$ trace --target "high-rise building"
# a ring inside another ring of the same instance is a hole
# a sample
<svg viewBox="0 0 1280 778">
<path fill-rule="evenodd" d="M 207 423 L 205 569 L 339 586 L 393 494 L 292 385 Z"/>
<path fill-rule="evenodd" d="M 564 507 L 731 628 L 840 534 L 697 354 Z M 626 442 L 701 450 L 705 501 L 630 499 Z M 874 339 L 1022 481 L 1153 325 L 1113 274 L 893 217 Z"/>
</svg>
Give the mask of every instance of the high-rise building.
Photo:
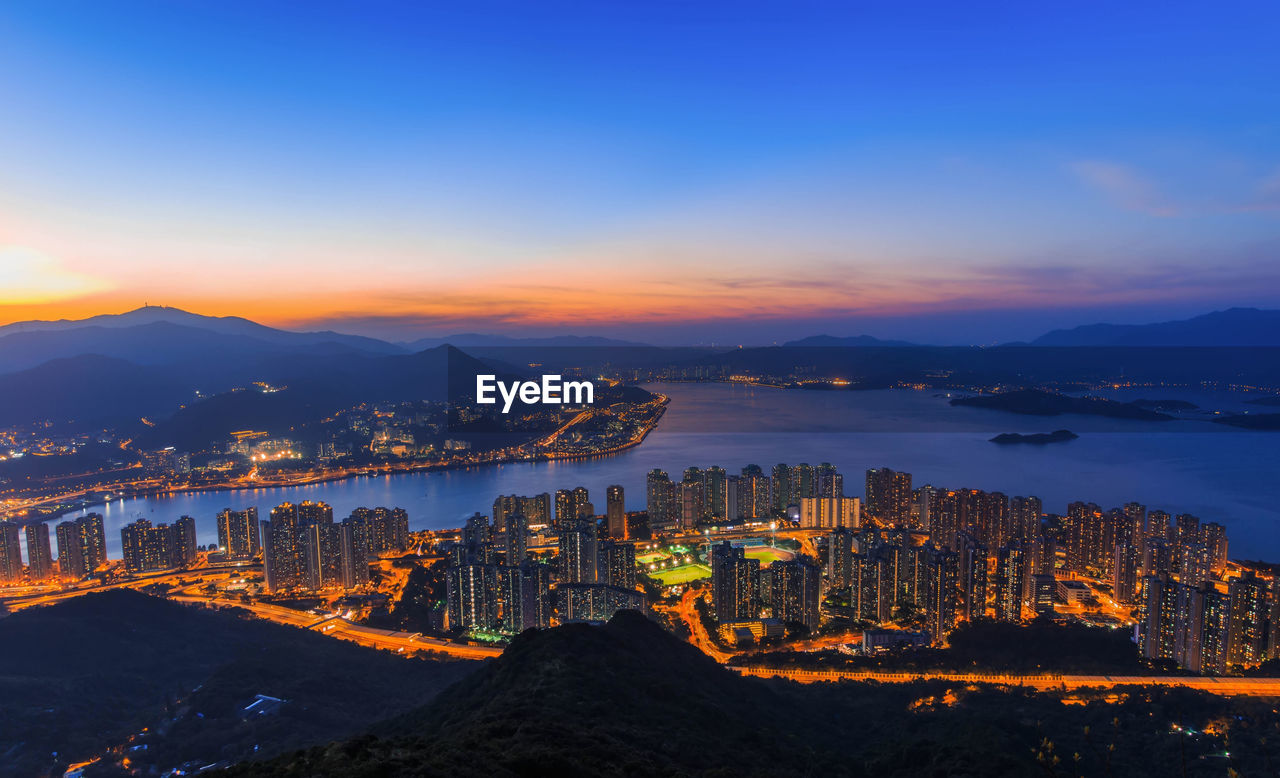
<svg viewBox="0 0 1280 778">
<path fill-rule="evenodd" d="M 505 530 L 504 534 L 506 562 L 509 566 L 517 566 L 528 556 L 528 523 L 524 515 L 517 513 L 510 513 L 505 520 Z"/>
<path fill-rule="evenodd" d="M 810 632 L 816 631 L 820 625 L 821 575 L 817 563 L 805 556 L 798 556 L 791 560 L 773 562 L 769 567 L 771 582 L 770 604 L 773 617 L 785 623 L 796 622 L 803 624 Z"/>
<path fill-rule="evenodd" d="M 261 537 L 266 588 L 273 593 L 301 586 L 303 581 L 301 545 L 301 533 L 298 521 L 296 506 L 290 503 L 283 503 L 270 512 L 270 519 L 261 522 Z"/>
<path fill-rule="evenodd" d="M 635 553 L 635 544 L 623 541 L 607 541 L 600 544 L 601 561 L 599 578 L 601 583 L 623 589 L 635 589 L 637 584 Z"/>
<path fill-rule="evenodd" d="M 497 565 L 468 561 L 446 569 L 447 604 L 450 627 L 455 628 L 492 630 L 497 626 L 499 611 L 499 569 Z"/>
<path fill-rule="evenodd" d="M 565 583 L 578 584 L 593 584 L 598 582 L 599 570 L 598 551 L 599 547 L 596 522 L 592 519 L 579 519 L 562 529 L 559 538 L 559 557 L 561 565 L 561 581 Z"/>
<path fill-rule="evenodd" d="M 342 587 L 344 582 L 342 553 L 343 541 L 343 530 L 342 525 L 329 522 L 321 522 L 308 525 L 302 529 L 303 536 L 304 576 L 305 586 L 312 591 Z"/>
<path fill-rule="evenodd" d="M 701 472 L 698 468 L 688 468 L 686 472 L 684 478 L 676 487 L 676 507 L 678 514 L 677 524 L 681 530 L 693 530 L 703 518 L 708 516 L 705 484 Z"/>
<path fill-rule="evenodd" d="M 22 567 L 20 537 L 21 531 L 19 525 L 8 521 L 0 520 L 0 583 L 9 583 L 19 581 L 22 576 Z"/>
<path fill-rule="evenodd" d="M 504 630 L 512 634 L 517 634 L 528 629 L 545 629 L 550 626 L 552 609 L 551 586 L 551 571 L 549 566 L 527 558 L 517 565 L 504 567 L 501 571 L 502 587 L 502 615 Z"/>
<path fill-rule="evenodd" d="M 188 567 L 194 565 L 197 561 L 197 550 L 198 546 L 195 520 L 192 516 L 182 515 L 169 527 L 173 537 L 172 543 L 173 551 L 173 565 L 179 567 Z"/>
<path fill-rule="evenodd" d="M 609 485 L 606 490 L 606 525 L 609 536 L 616 540 L 625 540 L 628 536 L 627 523 L 625 507 L 624 490 L 621 485 Z"/>
<path fill-rule="evenodd" d="M 841 497 L 809 497 L 800 499 L 800 526 L 804 528 L 822 528 L 829 529 L 841 526 L 853 528 L 858 528 L 861 524 L 861 508 L 859 498 Z"/>
<path fill-rule="evenodd" d="M 926 558 L 927 572 L 927 591 L 925 599 L 925 609 L 926 621 L 932 641 L 936 646 L 942 644 L 955 626 L 959 604 L 959 554 L 945 549 L 932 551 Z"/>
<path fill-rule="evenodd" d="M 674 528 L 677 518 L 674 485 L 665 471 L 653 469 L 646 476 L 646 508 L 650 530 L 654 533 L 667 532 Z"/>
<path fill-rule="evenodd" d="M 54 573 L 49 530 L 47 523 L 41 522 L 30 522 L 25 525 L 24 529 L 26 538 L 28 559 L 28 570 L 30 577 L 34 580 L 42 580 L 52 577 Z"/>
<path fill-rule="evenodd" d="M 1243 575 L 1231 581 L 1229 587 L 1229 629 L 1227 647 L 1227 661 L 1232 665 L 1252 666 L 1264 660 L 1266 620 L 1270 612 L 1267 584 L 1252 571 L 1246 571 Z"/>
<path fill-rule="evenodd" d="M 500 533 L 506 531 L 506 520 L 508 515 L 519 514 L 525 518 L 526 526 L 542 526 L 549 525 L 553 516 L 552 499 L 550 493 L 543 493 L 533 496 L 510 495 L 497 497 L 492 508 L 494 528 Z"/>
<path fill-rule="evenodd" d="M 959 605 L 959 616 L 964 620 L 975 620 L 985 616 L 988 584 L 988 549 L 974 537 L 966 533 L 961 533 L 958 538 L 960 600 Z"/>
<path fill-rule="evenodd" d="M 122 552 L 125 569 L 131 573 L 137 573 L 168 569 L 176 566 L 175 559 L 175 535 L 170 526 L 164 524 L 153 526 L 148 519 L 139 519 L 121 528 Z"/>
<path fill-rule="evenodd" d="M 711 547 L 711 581 L 713 609 L 717 620 L 722 623 L 755 619 L 759 617 L 760 603 L 760 564 L 758 559 L 748 559 L 743 548 L 735 547 L 727 540 Z"/>
<path fill-rule="evenodd" d="M 217 538 L 218 545 L 229 560 L 248 560 L 256 556 L 260 551 L 259 521 L 257 508 L 252 506 L 242 511 L 233 511 L 229 507 L 218 513 L 216 518 Z"/>
<path fill-rule="evenodd" d="M 814 471 L 814 497 L 823 498 L 844 498 L 844 488 L 843 475 L 839 473 L 835 466 L 827 462 L 823 462 Z"/>
<path fill-rule="evenodd" d="M 872 518 L 893 525 L 908 526 L 911 521 L 912 490 L 910 473 L 897 472 L 887 468 L 876 468 L 866 471 L 866 498 L 865 511 Z"/>
<path fill-rule="evenodd" d="M 62 577 L 71 580 L 78 580 L 91 574 L 106 561 L 103 520 L 101 514 L 91 513 L 76 518 L 61 522 L 56 527 L 59 572 Z"/>
<path fill-rule="evenodd" d="M 380 554 L 403 551 L 409 547 L 410 537 L 408 515 L 404 509 L 380 507 L 374 508 L 361 507 L 352 511 L 350 515 L 364 521 L 368 529 L 368 545 L 370 557 L 375 557 Z"/>
<path fill-rule="evenodd" d="M 828 537 L 828 558 L 827 573 L 832 589 L 844 589 L 853 585 L 853 578 L 854 532 L 849 528 L 841 525 L 836 527 Z"/>
<path fill-rule="evenodd" d="M 995 589 L 994 601 L 995 607 L 995 618 L 1000 621 L 1017 622 L 1021 621 L 1022 604 L 1026 586 L 1027 565 L 1022 542 L 1014 539 L 1009 545 L 998 548 L 996 556 Z"/>
<path fill-rule="evenodd" d="M 1155 660 L 1175 660 L 1177 618 L 1178 614 L 1178 584 L 1167 572 L 1156 575 L 1147 576 L 1143 578 L 1138 621 L 1139 647 L 1143 657 Z"/>
<path fill-rule="evenodd" d="M 369 551 L 368 547 L 369 537 L 367 524 L 363 521 L 349 516 L 340 526 L 340 550 L 341 582 L 344 589 L 354 588 L 370 583 Z"/>
<path fill-rule="evenodd" d="M 792 474 L 791 469 L 786 463 L 779 463 L 773 467 L 771 472 L 772 512 L 776 515 L 784 515 L 788 507 L 793 503 L 797 504 L 792 492 Z"/>
<path fill-rule="evenodd" d="M 561 584 L 556 590 L 559 612 L 559 620 L 563 623 L 608 621 L 618 610 L 632 610 L 643 611 L 645 607 L 645 598 L 643 593 L 634 589 L 628 590 L 602 584 Z"/>
<path fill-rule="evenodd" d="M 1228 557 L 1228 542 L 1225 527 L 1215 522 L 1208 522 L 1200 526 L 1200 542 L 1209 550 L 1210 562 L 1210 571 L 1213 576 L 1221 577 L 1226 568 Z"/>
<path fill-rule="evenodd" d="M 1117 603 L 1128 605 L 1137 602 L 1140 588 L 1142 572 L 1141 558 L 1138 546 L 1131 542 L 1120 542 L 1115 545 L 1112 582 L 1114 598 Z"/>
</svg>

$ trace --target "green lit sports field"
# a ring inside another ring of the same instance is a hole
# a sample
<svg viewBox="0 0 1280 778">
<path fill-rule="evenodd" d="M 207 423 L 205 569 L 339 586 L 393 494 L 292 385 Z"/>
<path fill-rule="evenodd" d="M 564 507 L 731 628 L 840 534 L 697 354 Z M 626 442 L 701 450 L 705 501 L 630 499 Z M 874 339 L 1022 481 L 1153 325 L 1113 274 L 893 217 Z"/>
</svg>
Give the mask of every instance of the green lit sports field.
<svg viewBox="0 0 1280 778">
<path fill-rule="evenodd" d="M 759 559 L 762 565 L 766 566 L 775 561 L 785 561 L 793 559 L 794 555 L 792 552 L 768 547 L 757 546 L 747 548 L 745 553 L 748 558 Z"/>
<path fill-rule="evenodd" d="M 710 568 L 703 564 L 687 564 L 660 571 L 653 572 L 649 574 L 665 586 L 682 584 L 709 577 L 711 573 Z"/>
</svg>

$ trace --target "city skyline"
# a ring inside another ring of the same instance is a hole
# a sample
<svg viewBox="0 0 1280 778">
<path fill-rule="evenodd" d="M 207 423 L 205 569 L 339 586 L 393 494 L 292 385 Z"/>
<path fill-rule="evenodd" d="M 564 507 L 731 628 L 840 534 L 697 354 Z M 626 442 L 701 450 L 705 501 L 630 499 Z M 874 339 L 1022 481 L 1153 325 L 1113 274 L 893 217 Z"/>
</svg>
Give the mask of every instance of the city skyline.
<svg viewBox="0 0 1280 778">
<path fill-rule="evenodd" d="M 300 329 L 330 328 L 396 340 L 463 332 L 598 334 L 664 343 L 695 322 L 710 342 L 764 342 L 826 332 L 952 343 L 988 343 L 1096 321 L 1131 323 L 1176 319 L 1236 305 L 1280 307 L 1274 259 L 1280 210 L 1280 123 L 1266 89 L 1280 61 L 1268 39 L 1275 10 L 1259 5 L 1214 11 L 1131 5 L 1091 17 L 1037 9 L 933 7 L 926 25 L 893 11 L 834 10 L 813 4 L 782 15 L 763 5 L 689 8 L 550 6 L 423 10 L 387 6 L 357 17 L 335 5 L 318 5 L 305 23 L 276 9 L 233 5 L 146 10 L 83 4 L 73 14 L 32 4 L 5 9 L 0 96 L 20 120 L 0 129 L 2 320 L 75 318 L 158 303 Z"/>
</svg>

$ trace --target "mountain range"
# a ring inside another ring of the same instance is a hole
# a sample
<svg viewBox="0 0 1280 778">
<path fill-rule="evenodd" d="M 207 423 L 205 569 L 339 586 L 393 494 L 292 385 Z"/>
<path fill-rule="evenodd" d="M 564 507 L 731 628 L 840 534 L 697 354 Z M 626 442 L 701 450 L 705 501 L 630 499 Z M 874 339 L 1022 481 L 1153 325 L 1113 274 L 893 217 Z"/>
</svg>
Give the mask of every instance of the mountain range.
<svg viewBox="0 0 1280 778">
<path fill-rule="evenodd" d="M 1030 342 L 1035 346 L 1117 346 L 1142 347 L 1280 347 L 1280 310 L 1268 310 L 1253 308 L 1232 308 L 1187 319 L 1140 325 L 1094 324 L 1052 331 Z"/>
<path fill-rule="evenodd" d="M 0 327 L 0 426 L 41 419 L 76 420 L 81 427 L 173 417 L 193 430 L 210 426 L 191 419 L 215 406 L 194 401 L 261 381 L 290 387 L 284 398 L 249 393 L 222 401 L 244 418 L 287 418 L 278 408 L 285 399 L 311 410 L 370 400 L 443 399 L 449 360 L 467 351 L 459 376 L 485 372 L 512 374 L 587 369 L 703 368 L 770 375 L 804 374 L 851 379 L 861 388 L 927 381 L 943 373 L 964 384 L 1107 380 L 1120 376 L 1153 380 L 1211 380 L 1228 376 L 1267 385 L 1280 368 L 1264 347 L 1280 346 L 1280 311 L 1232 309 L 1181 321 L 1146 325 L 1095 325 L 1049 333 L 1031 343 L 992 348 L 923 346 L 865 336 L 814 336 L 771 347 L 725 349 L 656 347 L 605 338 L 568 336 L 532 338 L 471 334 L 398 343 L 333 332 L 288 332 L 236 317 L 201 316 L 174 308 L 149 306 L 125 313 L 70 320 L 21 322 Z M 1182 345 L 1190 351 L 1173 360 L 1164 348 Z"/>
<path fill-rule="evenodd" d="M 211 372 L 215 382 L 219 374 L 234 382 L 245 380 L 247 371 L 255 381 L 265 363 L 287 369 L 289 363 L 341 358 L 405 355 L 447 345 L 463 348 L 476 355 L 521 364 L 543 361 L 558 365 L 628 361 L 647 365 L 667 358 L 682 349 L 664 349 L 637 342 L 590 336 L 521 337 L 468 333 L 396 343 L 330 331 L 296 332 L 269 327 L 240 317 L 205 316 L 170 307 L 146 306 L 120 314 L 105 314 L 78 320 L 26 321 L 0 326 L 0 374 L 13 373 L 56 360 L 89 355 L 123 360 L 138 366 L 179 366 L 194 373 Z M 1142 325 L 1095 324 L 1045 333 L 1024 346 L 1123 346 L 1132 347 L 1205 346 L 1280 347 L 1280 310 L 1234 308 L 1184 320 Z M 910 348 L 919 344 L 867 336 L 835 336 L 823 334 L 786 342 L 781 348 L 852 348 L 875 347 Z M 697 349 L 699 355 L 723 350 Z"/>
</svg>

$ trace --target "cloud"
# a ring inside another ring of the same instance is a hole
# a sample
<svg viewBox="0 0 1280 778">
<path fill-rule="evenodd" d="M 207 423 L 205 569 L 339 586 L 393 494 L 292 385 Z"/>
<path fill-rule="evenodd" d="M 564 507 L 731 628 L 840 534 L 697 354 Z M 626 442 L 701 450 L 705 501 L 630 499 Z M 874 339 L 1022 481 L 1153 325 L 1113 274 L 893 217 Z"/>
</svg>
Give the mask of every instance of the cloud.
<svg viewBox="0 0 1280 778">
<path fill-rule="evenodd" d="M 1118 207 L 1160 217 L 1171 217 L 1180 215 L 1181 209 L 1172 204 L 1156 186 L 1131 167 L 1106 161 L 1088 160 L 1074 163 L 1070 167 L 1073 173 L 1088 185 L 1100 191 Z"/>
</svg>

